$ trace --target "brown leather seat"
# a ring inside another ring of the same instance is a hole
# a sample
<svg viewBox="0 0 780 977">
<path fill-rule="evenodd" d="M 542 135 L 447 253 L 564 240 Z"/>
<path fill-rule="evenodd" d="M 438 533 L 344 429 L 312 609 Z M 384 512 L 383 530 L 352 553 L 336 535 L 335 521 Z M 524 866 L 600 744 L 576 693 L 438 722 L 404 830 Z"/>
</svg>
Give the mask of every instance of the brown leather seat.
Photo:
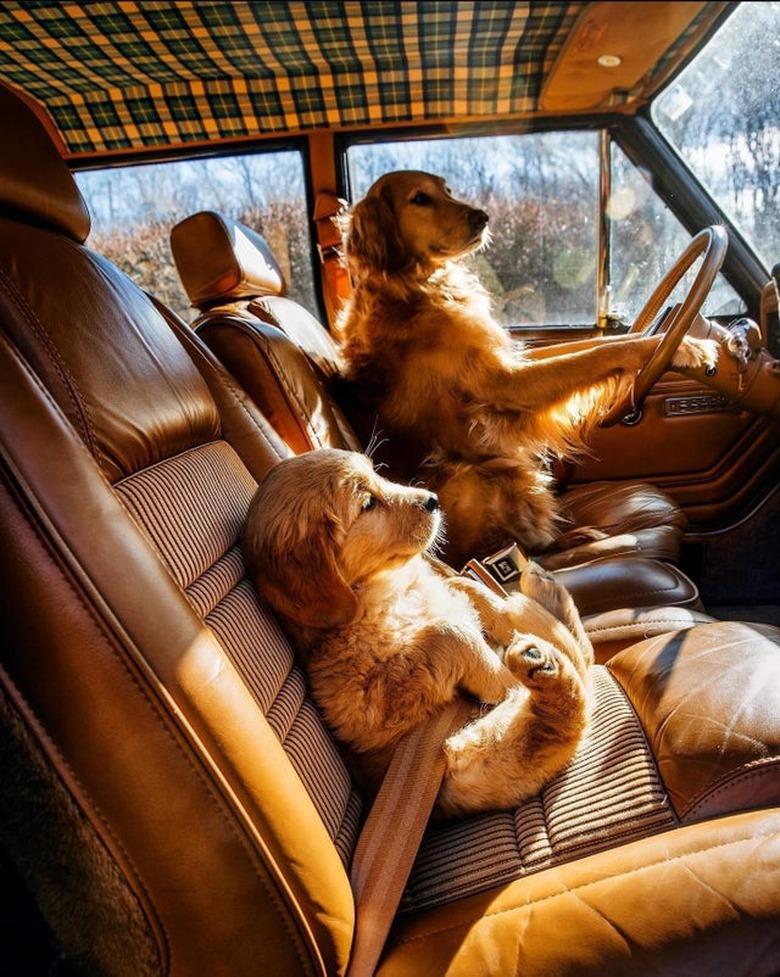
<svg viewBox="0 0 780 977">
<path fill-rule="evenodd" d="M 338 350 L 330 335 L 311 313 L 286 296 L 283 275 L 265 240 L 250 228 L 210 210 L 193 215 L 172 228 L 171 247 L 183 283 L 193 304 L 202 310 L 191 326 L 246 390 L 294 453 L 330 446 L 360 451 L 382 435 L 365 425 L 345 383 L 340 378 Z M 593 623 L 593 639 L 605 649 L 663 630 L 705 620 L 695 584 L 677 566 L 645 554 L 644 545 L 652 538 L 652 553 L 668 555 L 675 551 L 681 526 L 679 510 L 651 485 L 612 486 L 607 494 L 601 485 L 584 486 L 567 494 L 572 513 L 581 513 L 588 525 L 599 523 L 611 533 L 606 539 L 537 559 L 554 570 L 575 598 L 583 615 L 600 615 Z"/>
<path fill-rule="evenodd" d="M 351 952 L 355 913 L 347 872 L 362 819 L 361 800 L 310 699 L 285 637 L 245 580 L 238 539 L 255 483 L 288 450 L 252 403 L 192 331 L 84 244 L 90 221 L 75 184 L 35 113 L 6 89 L 0 89 L 0 548 L 3 586 L 0 590 L 0 743 L 3 759 L 0 843 L 58 939 L 58 966 L 113 977 L 342 976 Z M 776 975 L 780 937 L 780 632 L 769 627 L 714 622 L 637 643 L 594 671 L 597 700 L 592 733 L 567 771 L 518 810 L 432 827 L 426 836 L 377 973 L 382 977 L 594 975 Z"/>
<path fill-rule="evenodd" d="M 373 436 L 380 444 L 386 440 L 377 419 L 355 403 L 346 384 L 337 380 L 340 370 L 338 349 L 329 334 L 311 314 L 286 296 L 286 283 L 276 259 L 262 237 L 234 220 L 212 211 L 202 211 L 178 223 L 171 231 L 171 249 L 186 293 L 200 313 L 193 326 L 242 383 L 296 452 L 346 439 L 353 443 L 357 436 L 365 446 Z M 569 543 L 533 557 L 550 569 L 571 567 L 606 557 L 634 556 L 677 561 L 687 520 L 678 503 L 652 484 L 599 482 L 572 487 L 562 493 L 562 512 L 572 527 L 595 529 L 602 538 Z M 282 349 L 281 339 L 259 325 L 258 321 L 278 327 L 301 349 L 329 388 L 331 409 L 339 402 L 346 408 L 354 431 L 346 436 L 341 417 L 335 430 L 329 410 L 320 418 L 321 395 L 312 401 L 307 365 L 291 351 Z M 384 445 L 382 457 L 397 477 L 404 481 L 403 446 Z M 281 394 L 273 389 L 274 368 L 283 372 L 282 383 L 289 388 Z"/>
</svg>

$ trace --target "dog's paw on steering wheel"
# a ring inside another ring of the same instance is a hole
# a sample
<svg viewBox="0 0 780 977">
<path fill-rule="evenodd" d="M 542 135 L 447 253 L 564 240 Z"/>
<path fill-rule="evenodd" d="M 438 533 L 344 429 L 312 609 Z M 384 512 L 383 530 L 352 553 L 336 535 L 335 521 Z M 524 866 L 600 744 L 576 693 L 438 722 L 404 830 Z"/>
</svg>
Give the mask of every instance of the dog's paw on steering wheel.
<svg viewBox="0 0 780 977">
<path fill-rule="evenodd" d="M 679 370 L 685 370 L 701 368 L 712 370 L 716 369 L 719 353 L 719 345 L 716 340 L 685 336 L 675 352 L 671 362 L 672 367 Z"/>
</svg>

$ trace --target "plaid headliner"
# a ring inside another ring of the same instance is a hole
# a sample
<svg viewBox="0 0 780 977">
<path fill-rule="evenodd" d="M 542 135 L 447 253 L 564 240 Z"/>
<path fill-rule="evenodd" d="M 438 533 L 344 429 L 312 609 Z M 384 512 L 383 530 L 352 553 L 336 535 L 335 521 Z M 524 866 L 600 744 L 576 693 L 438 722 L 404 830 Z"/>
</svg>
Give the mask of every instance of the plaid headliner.
<svg viewBox="0 0 780 977">
<path fill-rule="evenodd" d="M 71 155 L 162 146 L 316 128 L 526 112 L 535 109 L 543 76 L 558 54 L 568 29 L 585 3 L 515 3 L 508 0 L 421 0 L 417 2 L 330 0 L 249 2 L 152 0 L 74 3 L 28 0 L 0 5 L 0 75 L 47 105 Z"/>
</svg>

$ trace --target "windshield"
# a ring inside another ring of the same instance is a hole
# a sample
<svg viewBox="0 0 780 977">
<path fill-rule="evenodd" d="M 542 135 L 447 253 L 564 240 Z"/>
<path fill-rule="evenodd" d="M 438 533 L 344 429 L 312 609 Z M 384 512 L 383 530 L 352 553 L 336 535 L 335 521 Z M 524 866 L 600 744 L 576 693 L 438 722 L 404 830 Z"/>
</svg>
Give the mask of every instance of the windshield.
<svg viewBox="0 0 780 977">
<path fill-rule="evenodd" d="M 780 1 L 742 3 L 704 50 L 653 105 L 652 118 L 769 269 L 780 257 L 780 222 L 777 217 L 780 194 Z"/>
</svg>

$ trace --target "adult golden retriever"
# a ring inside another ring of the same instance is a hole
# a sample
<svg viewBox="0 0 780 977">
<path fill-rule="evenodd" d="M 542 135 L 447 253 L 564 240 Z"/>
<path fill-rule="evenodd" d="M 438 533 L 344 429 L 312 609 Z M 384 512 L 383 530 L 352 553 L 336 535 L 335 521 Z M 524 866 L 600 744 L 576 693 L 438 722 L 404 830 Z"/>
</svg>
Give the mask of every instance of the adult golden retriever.
<svg viewBox="0 0 780 977">
<path fill-rule="evenodd" d="M 502 599 L 476 582 L 442 570 L 424 553 L 435 544 L 442 520 L 436 496 L 428 490 L 395 484 L 378 475 L 366 455 L 325 448 L 281 461 L 262 481 L 250 507 L 243 538 L 246 566 L 258 592 L 282 618 L 299 650 L 314 698 L 331 730 L 351 755 L 356 776 L 370 794 L 375 790 L 402 736 L 460 695 L 473 701 L 472 719 L 445 742 L 446 772 L 436 804 L 439 816 L 511 807 L 534 793 L 569 762 L 588 724 L 591 647 L 569 593 L 534 563 L 522 574 L 522 591 Z"/>
<path fill-rule="evenodd" d="M 565 350 L 524 349 L 492 317 L 489 297 L 477 278 L 457 261 L 486 243 L 488 214 L 453 198 L 442 178 L 416 170 L 384 174 L 344 216 L 344 256 L 352 281 L 352 292 L 336 324 L 347 380 L 373 412 L 392 443 L 395 476 L 410 480 L 413 475 L 438 494 L 447 516 L 446 558 L 456 567 L 474 555 L 484 555 L 513 539 L 533 553 L 549 549 L 563 529 L 548 463 L 550 455 L 565 457 L 583 448 L 589 431 L 617 397 L 627 396 L 636 373 L 660 342 L 661 336 L 634 336 L 565 345 Z M 716 364 L 716 342 L 685 337 L 671 364 L 678 370 Z M 399 450 L 414 463 L 405 470 L 398 463 Z"/>
</svg>

